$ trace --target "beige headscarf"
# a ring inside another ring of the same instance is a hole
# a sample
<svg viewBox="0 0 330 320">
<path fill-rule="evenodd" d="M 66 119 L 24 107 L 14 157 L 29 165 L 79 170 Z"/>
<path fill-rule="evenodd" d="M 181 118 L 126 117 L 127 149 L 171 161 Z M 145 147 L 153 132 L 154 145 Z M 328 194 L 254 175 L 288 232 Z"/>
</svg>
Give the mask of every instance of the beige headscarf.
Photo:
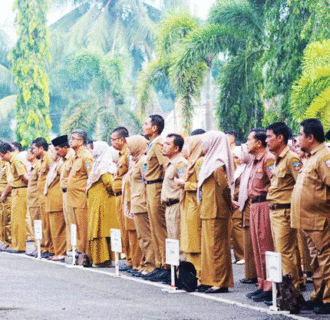
<svg viewBox="0 0 330 320">
<path fill-rule="evenodd" d="M 110 173 L 114 175 L 117 169 L 113 161 L 110 146 L 105 142 L 101 141 L 97 141 L 93 143 L 93 151 L 94 159 L 91 171 L 89 177 L 87 181 L 87 185 L 86 192 L 90 189 L 93 184 L 98 181 L 103 174 Z"/>
<path fill-rule="evenodd" d="M 202 135 L 196 135 L 188 138 L 187 145 L 188 143 L 188 165 L 186 173 L 183 178 L 186 182 L 192 176 L 194 172 L 194 168 L 196 163 L 201 156 L 203 156 L 203 153 L 201 145 L 201 141 Z"/>
<path fill-rule="evenodd" d="M 146 154 L 146 153 L 148 145 L 148 140 L 142 136 L 140 135 L 136 135 L 126 138 L 126 139 L 128 146 L 128 148 L 132 157 L 133 162 L 136 163 L 138 162 L 142 155 Z"/>
<path fill-rule="evenodd" d="M 218 131 L 210 131 L 201 135 L 202 148 L 206 152 L 204 158 L 203 164 L 199 174 L 198 185 L 199 190 L 206 179 L 211 176 L 214 171 L 224 164 L 226 172 L 228 184 L 231 190 L 231 194 L 235 193 L 234 192 L 234 169 L 232 155 L 228 141 L 224 132 Z"/>
<path fill-rule="evenodd" d="M 233 155 L 240 159 L 243 162 L 239 165 L 238 165 L 235 171 L 234 177 L 235 181 L 240 177 L 246 168 L 248 163 L 253 159 L 253 156 L 252 155 L 248 153 L 246 144 L 242 144 L 241 146 L 238 146 L 233 149 Z"/>
</svg>

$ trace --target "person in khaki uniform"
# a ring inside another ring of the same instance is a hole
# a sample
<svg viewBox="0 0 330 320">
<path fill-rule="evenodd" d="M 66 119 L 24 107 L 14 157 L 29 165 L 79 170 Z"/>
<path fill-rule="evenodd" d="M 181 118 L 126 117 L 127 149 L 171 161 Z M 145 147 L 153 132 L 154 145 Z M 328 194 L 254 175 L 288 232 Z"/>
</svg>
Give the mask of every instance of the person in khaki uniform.
<svg viewBox="0 0 330 320">
<path fill-rule="evenodd" d="M 68 179 L 69 175 L 72 165 L 73 158 L 75 157 L 75 153 L 73 149 L 69 147 L 68 135 L 62 135 L 52 140 L 52 144 L 54 145 L 57 155 L 63 159 L 63 163 L 60 176 L 60 187 L 62 191 L 63 209 L 64 216 L 66 228 L 65 227 L 66 233 L 66 251 L 69 252 L 72 250 L 71 243 L 71 224 L 75 224 L 73 209 L 68 207 L 67 193 L 68 183 Z"/>
<path fill-rule="evenodd" d="M 209 131 L 202 135 L 202 147 L 204 155 L 203 163 L 199 172 L 198 185 L 198 198 L 200 202 L 200 211 L 202 223 L 201 266 L 201 284 L 199 291 L 206 293 L 224 293 L 228 292 L 228 287 L 234 287 L 229 238 L 229 220 L 232 213 L 231 204 L 231 195 L 234 191 L 234 171 L 232 155 L 230 149 L 229 144 L 224 133 L 219 131 Z"/>
<path fill-rule="evenodd" d="M 5 161 L 0 161 L 0 192 L 1 196 L 0 211 L 0 215 L 1 219 L 0 224 L 0 250 L 6 249 L 7 247 L 11 245 L 11 207 L 12 203 L 11 192 L 11 187 L 8 183 L 9 167 Z"/>
<path fill-rule="evenodd" d="M 161 151 L 163 146 L 163 141 L 160 135 L 165 127 L 164 119 L 159 115 L 151 115 L 145 122 L 143 129 L 143 135 L 148 138 L 150 142 L 148 146 L 146 160 L 144 166 L 144 180 L 147 184 L 146 189 L 147 193 L 148 213 L 150 223 L 151 231 L 155 253 L 155 265 L 157 269 L 142 278 L 154 281 L 165 281 L 168 279 L 169 271 L 166 264 L 166 253 L 165 246 L 167 234 L 165 215 L 165 206 L 161 202 L 161 198 L 162 184 L 164 176 L 163 166 L 168 163 L 168 158 L 164 156 Z"/>
<path fill-rule="evenodd" d="M 75 155 L 71 163 L 71 168 L 67 182 L 67 204 L 72 213 L 77 229 L 77 250 L 82 253 L 86 253 L 88 242 L 88 219 L 87 196 L 86 192 L 87 180 L 91 170 L 93 161 L 93 156 L 86 146 L 87 140 L 87 133 L 82 130 L 75 130 L 71 133 L 70 142 L 70 147 L 75 151 Z"/>
<path fill-rule="evenodd" d="M 42 221 L 42 234 L 43 238 L 41 242 L 41 250 L 43 258 L 47 258 L 54 255 L 54 250 L 51 235 L 50 228 L 49 213 L 45 211 L 46 199 L 44 193 L 45 184 L 47 175 L 49 170 L 49 166 L 51 162 L 48 152 L 48 144 L 45 138 L 40 137 L 32 141 L 32 149 L 38 160 L 38 167 L 37 171 L 38 177 L 38 188 L 40 211 L 40 217 Z"/>
<path fill-rule="evenodd" d="M 317 119 L 306 119 L 301 123 L 300 134 L 300 145 L 302 150 L 308 154 L 293 190 L 291 200 L 292 212 L 291 227 L 304 230 L 313 242 L 317 252 L 316 267 L 313 277 L 314 287 L 310 300 L 314 313 L 319 314 L 330 314 L 330 218 L 329 214 L 330 210 L 330 151 L 325 142 L 324 130 L 321 122 Z"/>
<path fill-rule="evenodd" d="M 188 164 L 186 172 L 184 176 L 175 180 L 183 189 L 182 199 L 180 203 L 181 207 L 180 218 L 180 249 L 184 254 L 186 261 L 190 262 L 196 267 L 197 277 L 200 282 L 201 274 L 201 223 L 199 207 L 197 200 L 197 188 L 198 176 L 201 166 L 202 166 L 203 154 L 201 146 L 201 135 L 196 135 L 192 137 L 189 137 L 185 144 L 184 150 L 185 148 L 187 150 Z"/>
<path fill-rule="evenodd" d="M 267 199 L 269 203 L 271 224 L 275 250 L 281 254 L 282 258 L 282 270 L 283 274 L 290 274 L 294 285 L 297 291 L 300 292 L 300 278 L 302 278 L 302 273 L 297 238 L 297 230 L 291 227 L 291 196 L 299 171 L 303 166 L 297 155 L 287 147 L 288 139 L 291 134 L 290 128 L 284 122 L 276 122 L 267 127 L 267 137 L 266 141 L 268 149 L 275 155 L 275 164 L 271 181 L 271 185 L 268 190 Z"/>
<path fill-rule="evenodd" d="M 50 165 L 50 169 L 47 175 L 44 193 L 46 198 L 46 206 L 45 211 L 49 214 L 50 224 L 50 230 L 55 256 L 50 257 L 49 260 L 56 261 L 61 261 L 63 262 L 66 256 L 66 227 L 63 209 L 62 191 L 60 185 L 60 177 L 63 166 L 63 159 L 57 155 L 54 145 L 50 146 L 49 154 L 53 162 Z"/>
<path fill-rule="evenodd" d="M 3 161 L 9 162 L 9 168 L 8 183 L 11 187 L 12 202 L 11 213 L 11 228 L 12 240 L 11 247 L 6 252 L 19 253 L 25 252 L 26 248 L 26 213 L 27 209 L 26 202 L 26 192 L 28 180 L 26 168 L 12 147 L 7 143 L 2 143 L 0 146 L 0 155 Z M 5 199 L 3 194 L 1 198 L 1 202 Z"/>
<path fill-rule="evenodd" d="M 128 158 L 129 156 L 126 139 L 129 135 L 128 130 L 124 127 L 115 128 L 111 134 L 111 140 L 112 146 L 115 150 L 119 151 L 119 158 L 117 164 L 117 172 L 114 179 L 113 188 L 116 198 L 116 210 L 118 215 L 118 219 L 120 223 L 120 227 L 122 240 L 122 250 L 126 257 L 126 263 L 120 266 L 120 271 L 127 271 L 132 269 L 131 254 L 129 248 L 129 238 L 127 230 L 125 227 L 125 218 L 123 212 L 122 184 L 123 177 L 127 174 L 129 165 Z"/>
<path fill-rule="evenodd" d="M 163 155 L 169 158 L 164 178 L 161 195 L 162 202 L 165 203 L 166 208 L 165 215 L 168 238 L 180 240 L 180 200 L 182 193 L 181 187 L 175 179 L 182 178 L 186 171 L 188 162 L 181 153 L 184 144 L 184 140 L 179 134 L 168 134 L 165 140 L 162 151 Z"/>
</svg>

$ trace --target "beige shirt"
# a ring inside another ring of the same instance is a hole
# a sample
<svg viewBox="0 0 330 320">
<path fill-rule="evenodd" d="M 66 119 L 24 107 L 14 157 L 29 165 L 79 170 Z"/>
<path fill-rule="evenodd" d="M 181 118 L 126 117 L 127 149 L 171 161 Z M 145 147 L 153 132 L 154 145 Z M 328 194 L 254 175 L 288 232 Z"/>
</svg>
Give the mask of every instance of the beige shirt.
<svg viewBox="0 0 330 320">
<path fill-rule="evenodd" d="M 187 168 L 188 163 L 186 159 L 185 159 L 180 152 L 179 154 L 170 160 L 167 167 L 165 174 L 162 188 L 161 197 L 162 202 L 165 202 L 173 200 L 180 199 L 182 193 L 182 189 L 176 182 L 175 184 L 174 178 L 182 178 Z"/>
<path fill-rule="evenodd" d="M 75 157 L 75 153 L 73 149 L 69 148 L 66 156 L 64 157 L 63 162 L 60 179 L 60 185 L 61 189 L 67 189 L 68 181 L 68 179 L 72 165 L 72 162 Z"/>
<path fill-rule="evenodd" d="M 8 163 L 4 161 L 0 161 L 0 193 L 2 193 L 5 189 L 8 183 L 8 179 L 7 177 L 9 168 L 7 164 Z"/>
<path fill-rule="evenodd" d="M 330 149 L 323 143 L 312 151 L 305 161 L 294 188 L 293 190 L 291 204 L 291 227 L 307 230 L 323 230 L 324 225 L 330 216 Z"/>
<path fill-rule="evenodd" d="M 67 203 L 68 207 L 79 208 L 85 208 L 87 205 L 87 197 L 86 192 L 87 184 L 87 180 L 92 167 L 93 157 L 91 153 L 85 145 L 83 145 L 78 149 L 72 162 L 72 167 L 69 174 L 68 178 L 67 193 Z"/>
<path fill-rule="evenodd" d="M 146 189 L 146 185 L 143 181 L 143 167 L 145 160 L 146 156 L 142 156 L 138 162 L 132 170 L 131 177 L 131 193 L 130 210 L 131 214 L 143 213 L 147 212 L 147 204 Z"/>
<path fill-rule="evenodd" d="M 22 180 L 21 176 L 26 175 L 27 173 L 26 167 L 22 161 L 16 153 L 12 153 L 12 157 L 10 161 L 9 162 L 9 168 L 10 174 L 8 174 L 8 183 L 14 188 L 25 187 L 28 185 Z"/>
<path fill-rule="evenodd" d="M 298 176 L 299 171 L 302 167 L 302 164 L 297 155 L 293 152 L 287 147 L 281 152 L 281 154 L 275 157 L 275 165 L 272 176 L 271 181 L 271 185 L 268 190 L 267 199 L 271 204 L 287 204 L 291 203 L 291 197 L 294 186 Z"/>
<path fill-rule="evenodd" d="M 119 152 L 119 159 L 117 165 L 117 172 L 114 179 L 113 187 L 113 191 L 116 193 L 122 191 L 122 182 L 123 178 L 126 174 L 128 172 L 129 164 L 129 153 L 127 145 L 124 145 L 123 149 Z"/>
<path fill-rule="evenodd" d="M 46 201 L 45 194 L 44 196 L 44 191 L 46 180 L 47 175 L 49 170 L 49 165 L 50 165 L 52 161 L 47 151 L 45 153 L 42 159 L 38 160 L 38 166 L 37 170 L 38 176 L 38 185 L 39 199 L 39 203 L 43 205 Z"/>
<path fill-rule="evenodd" d="M 36 158 L 31 165 L 30 177 L 28 182 L 27 195 L 27 204 L 28 208 L 37 207 L 39 207 L 39 200 L 38 181 L 38 161 Z"/>
</svg>

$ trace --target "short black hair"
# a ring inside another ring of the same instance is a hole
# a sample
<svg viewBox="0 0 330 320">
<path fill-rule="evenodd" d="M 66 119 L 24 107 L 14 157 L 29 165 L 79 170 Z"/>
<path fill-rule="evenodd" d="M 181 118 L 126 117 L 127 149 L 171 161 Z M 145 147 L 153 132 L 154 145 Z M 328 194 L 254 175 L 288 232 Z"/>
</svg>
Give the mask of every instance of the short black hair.
<svg viewBox="0 0 330 320">
<path fill-rule="evenodd" d="M 308 136 L 313 135 L 315 139 L 316 140 L 321 143 L 322 143 L 325 141 L 325 137 L 324 130 L 323 126 L 319 119 L 315 118 L 310 118 L 301 122 L 301 124 L 300 124 L 303 129 L 303 131 L 307 137 Z"/>
<path fill-rule="evenodd" d="M 234 136 L 236 138 L 237 138 L 237 134 L 238 135 L 236 130 L 229 130 L 225 131 L 225 134 L 228 134 Z"/>
<path fill-rule="evenodd" d="M 88 146 L 89 144 L 93 145 L 94 141 L 92 140 L 88 140 L 87 142 Z"/>
<path fill-rule="evenodd" d="M 167 137 L 172 138 L 173 136 L 174 140 L 174 145 L 179 147 L 179 152 L 181 152 L 184 144 L 184 140 L 182 136 L 178 134 L 174 133 L 170 133 L 172 134 L 168 134 Z"/>
<path fill-rule="evenodd" d="M 119 138 L 123 138 L 122 137 L 124 138 L 129 137 L 129 133 L 127 129 L 128 128 L 122 127 L 119 127 L 115 128 L 112 132 L 112 133 L 116 132 L 117 133 Z"/>
<path fill-rule="evenodd" d="M 206 131 L 204 129 L 198 128 L 200 129 L 196 129 L 191 132 L 190 136 L 199 135 L 200 134 L 204 134 Z"/>
<path fill-rule="evenodd" d="M 0 153 L 2 154 L 6 154 L 8 152 L 13 152 L 14 150 L 12 146 L 9 143 L 3 142 L 0 145 Z"/>
<path fill-rule="evenodd" d="M 32 141 L 32 144 L 34 144 L 38 147 L 42 147 L 45 151 L 48 151 L 48 147 L 49 147 L 48 143 L 45 138 L 41 137 L 38 138 Z"/>
<path fill-rule="evenodd" d="M 19 151 L 20 153 L 22 151 L 22 147 L 21 143 L 17 142 L 13 142 L 12 145 L 16 147 Z"/>
<path fill-rule="evenodd" d="M 277 122 L 273 123 L 267 127 L 267 130 L 271 130 L 274 132 L 275 136 L 283 135 L 284 140 L 285 144 L 287 144 L 289 139 L 292 138 L 292 132 L 290 128 L 283 122 Z"/>
<path fill-rule="evenodd" d="M 263 128 L 254 128 L 250 130 L 250 133 L 253 132 L 255 133 L 254 138 L 257 140 L 262 142 L 263 147 L 265 147 L 267 146 L 266 141 L 267 136 L 266 134 L 266 130 Z"/>
<path fill-rule="evenodd" d="M 165 122 L 162 116 L 157 114 L 153 115 L 148 116 L 151 118 L 151 123 L 152 125 L 156 125 L 158 129 L 158 131 L 157 129 L 159 135 L 161 134 L 164 129 L 165 123 Z"/>
<path fill-rule="evenodd" d="M 77 129 L 76 129 L 72 131 L 71 134 L 71 135 L 75 133 L 78 134 L 81 139 L 82 139 L 84 144 L 86 145 L 87 141 L 87 132 L 83 130 Z"/>
</svg>

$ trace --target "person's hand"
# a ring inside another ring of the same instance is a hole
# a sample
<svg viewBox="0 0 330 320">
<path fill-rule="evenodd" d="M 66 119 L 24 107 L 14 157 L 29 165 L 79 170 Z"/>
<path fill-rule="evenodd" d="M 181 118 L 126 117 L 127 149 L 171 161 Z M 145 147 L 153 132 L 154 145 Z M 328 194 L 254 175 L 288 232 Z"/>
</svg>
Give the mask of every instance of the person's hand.
<svg viewBox="0 0 330 320">
<path fill-rule="evenodd" d="M 181 187 L 184 187 L 185 183 L 185 180 L 181 178 L 176 178 L 175 176 L 174 181 L 175 183 Z"/>
<path fill-rule="evenodd" d="M 239 203 L 237 201 L 233 200 L 232 201 L 232 206 L 234 209 L 238 209 L 239 207 Z"/>
</svg>

